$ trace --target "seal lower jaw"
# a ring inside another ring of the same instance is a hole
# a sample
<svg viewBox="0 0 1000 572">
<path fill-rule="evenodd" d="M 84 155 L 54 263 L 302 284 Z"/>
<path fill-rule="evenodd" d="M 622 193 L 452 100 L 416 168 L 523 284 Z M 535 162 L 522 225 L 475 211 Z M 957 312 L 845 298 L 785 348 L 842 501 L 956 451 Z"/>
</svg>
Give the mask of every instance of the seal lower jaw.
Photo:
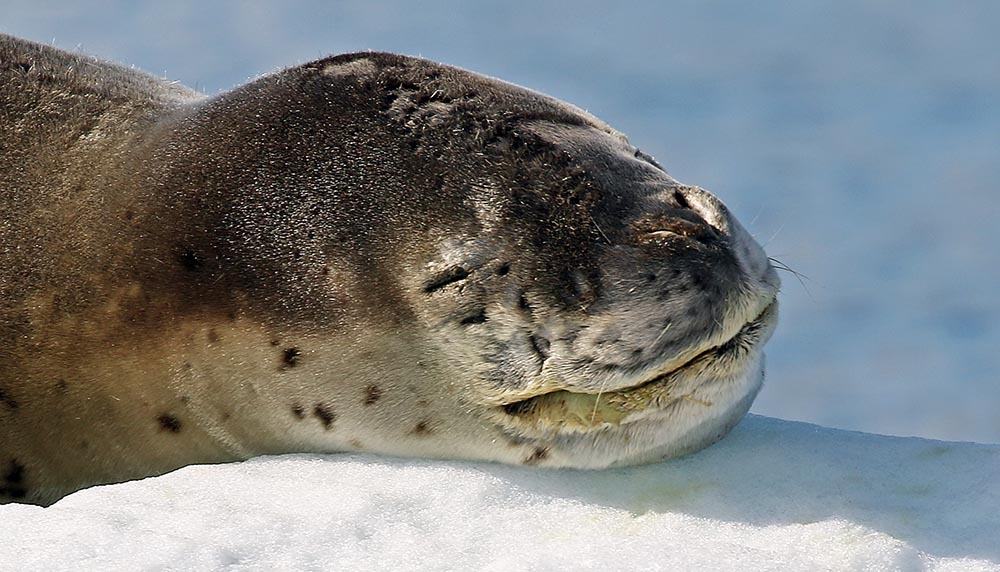
<svg viewBox="0 0 1000 572">
<path fill-rule="evenodd" d="M 501 405 L 502 413 L 521 430 L 566 433 L 586 433 L 623 425 L 642 419 L 647 419 L 666 409 L 680 405 L 708 408 L 729 408 L 731 403 L 717 403 L 704 397 L 698 389 L 706 385 L 743 376 L 758 362 L 761 350 L 773 332 L 778 318 L 778 303 L 775 297 L 755 318 L 745 324 L 733 337 L 721 344 L 705 350 L 679 367 L 630 387 L 607 392 L 585 393 L 559 389 Z"/>
</svg>

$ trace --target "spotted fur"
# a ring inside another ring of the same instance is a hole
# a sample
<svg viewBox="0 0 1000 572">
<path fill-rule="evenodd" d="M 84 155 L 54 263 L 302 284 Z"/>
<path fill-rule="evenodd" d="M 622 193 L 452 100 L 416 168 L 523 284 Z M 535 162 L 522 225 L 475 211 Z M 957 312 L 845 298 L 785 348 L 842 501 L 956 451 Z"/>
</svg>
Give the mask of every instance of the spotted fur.
<svg viewBox="0 0 1000 572">
<path fill-rule="evenodd" d="M 234 461 L 265 453 L 353 451 L 537 465 L 594 468 L 651 461 L 698 449 L 722 435 L 745 413 L 762 382 L 761 349 L 774 324 L 777 278 L 762 251 L 712 194 L 678 182 L 613 128 L 571 105 L 510 84 L 421 59 L 375 52 L 336 56 L 289 68 L 211 98 L 141 72 L 0 35 L 0 403 L 0 500 L 47 504 L 81 487 L 159 474 L 187 464 Z"/>
</svg>

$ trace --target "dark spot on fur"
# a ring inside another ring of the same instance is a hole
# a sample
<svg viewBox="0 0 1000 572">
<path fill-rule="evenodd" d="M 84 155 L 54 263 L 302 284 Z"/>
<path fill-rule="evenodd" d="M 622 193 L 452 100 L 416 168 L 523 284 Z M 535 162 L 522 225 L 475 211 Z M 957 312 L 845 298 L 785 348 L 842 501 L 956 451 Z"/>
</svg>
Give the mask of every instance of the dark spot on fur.
<svg viewBox="0 0 1000 572">
<path fill-rule="evenodd" d="M 169 414 L 163 414 L 157 417 L 158 422 L 162 431 L 178 434 L 181 430 L 181 423 L 179 419 L 173 415 Z"/>
<path fill-rule="evenodd" d="M 470 316 L 463 318 L 460 323 L 463 325 L 477 324 L 486 322 L 488 318 L 485 313 L 485 309 L 480 309 L 478 312 Z"/>
<path fill-rule="evenodd" d="M 19 403 L 2 388 L 0 388 L 0 404 L 12 410 L 15 410 L 19 408 Z"/>
<path fill-rule="evenodd" d="M 443 287 L 466 278 L 470 275 L 469 271 L 459 266 L 451 266 L 433 277 L 424 287 L 424 293 L 430 293 Z"/>
<path fill-rule="evenodd" d="M 301 420 L 305 418 L 305 412 L 302 406 L 298 404 L 293 404 L 291 408 L 291 412 L 297 419 Z"/>
<path fill-rule="evenodd" d="M 126 210 L 124 214 L 124 218 L 128 221 L 129 221 L 133 220 L 134 216 L 134 212 L 131 210 Z"/>
<path fill-rule="evenodd" d="M 496 274 L 500 276 L 506 276 L 510 271 L 510 263 L 504 263 L 496 269 Z"/>
<path fill-rule="evenodd" d="M 366 406 L 374 405 L 382 396 L 382 392 L 381 388 L 376 385 L 370 385 L 365 388 L 365 397 L 362 403 Z"/>
<path fill-rule="evenodd" d="M 424 436 L 429 435 L 433 432 L 426 420 L 422 420 L 416 424 L 413 430 L 412 429 L 412 434 L 419 436 Z"/>
<path fill-rule="evenodd" d="M 61 393 L 66 393 L 68 390 L 68 383 L 63 379 L 59 379 L 55 385 L 56 389 Z"/>
<path fill-rule="evenodd" d="M 532 308 L 525 295 L 522 293 L 518 300 L 518 307 L 522 310 L 527 312 L 531 312 Z"/>
<path fill-rule="evenodd" d="M 322 404 L 316 404 L 313 409 L 313 413 L 322 423 L 325 429 L 329 430 L 335 418 L 335 414 L 326 406 Z"/>
<path fill-rule="evenodd" d="M 197 253 L 190 249 L 184 249 L 180 255 L 179 259 L 182 265 L 186 270 L 194 272 L 201 270 L 203 267 L 204 263 L 200 256 Z"/>
<path fill-rule="evenodd" d="M 0 495 L 4 495 L 16 499 L 27 497 L 27 489 L 25 485 L 25 467 L 15 459 L 11 459 L 3 474 L 3 480 L 0 486 Z"/>
<path fill-rule="evenodd" d="M 16 459 L 12 459 L 4 476 L 4 482 L 8 484 L 22 484 L 24 481 L 24 466 L 18 463 Z"/>
<path fill-rule="evenodd" d="M 544 460 L 548 457 L 549 452 L 547 448 L 540 447 L 536 447 L 531 455 L 523 460 L 523 464 L 528 465 L 535 465 Z"/>
<path fill-rule="evenodd" d="M 278 339 L 271 339 L 269 342 L 272 347 L 277 347 L 279 344 L 280 343 Z"/>
<path fill-rule="evenodd" d="M 211 327 L 207 334 L 207 338 L 209 342 L 213 344 L 218 342 L 220 339 L 219 335 L 215 329 Z"/>
<path fill-rule="evenodd" d="M 528 443 L 530 441 L 523 437 L 515 435 L 507 434 L 505 436 L 507 442 L 509 446 L 514 447 L 520 447 Z"/>
<path fill-rule="evenodd" d="M 301 351 L 295 347 L 283 349 L 282 359 L 284 368 L 291 368 L 297 366 L 301 355 Z"/>
<path fill-rule="evenodd" d="M 356 439 L 351 439 L 348 443 L 352 448 L 359 449 L 363 449 L 363 444 L 360 440 Z"/>
<path fill-rule="evenodd" d="M 186 395 L 183 395 L 179 398 L 181 403 L 187 405 L 190 401 L 190 397 Z"/>
<path fill-rule="evenodd" d="M 647 281 L 650 282 L 655 282 L 657 278 L 656 274 L 650 273 L 649 273 L 645 275 Z"/>
<path fill-rule="evenodd" d="M 323 276 L 328 276 L 330 273 L 330 268 L 327 266 L 323 266 L 321 270 L 322 277 Z"/>
<path fill-rule="evenodd" d="M 238 316 L 237 312 L 233 311 L 229 311 L 228 313 L 227 311 L 227 318 L 231 321 L 236 321 L 238 317 Z"/>
<path fill-rule="evenodd" d="M 429 407 L 430 404 L 428 400 L 424 399 L 418 399 L 416 402 L 416 406 L 424 408 Z"/>
<path fill-rule="evenodd" d="M 699 274 L 692 275 L 692 284 L 695 289 L 701 291 L 705 289 L 705 281 L 703 277 Z"/>
</svg>

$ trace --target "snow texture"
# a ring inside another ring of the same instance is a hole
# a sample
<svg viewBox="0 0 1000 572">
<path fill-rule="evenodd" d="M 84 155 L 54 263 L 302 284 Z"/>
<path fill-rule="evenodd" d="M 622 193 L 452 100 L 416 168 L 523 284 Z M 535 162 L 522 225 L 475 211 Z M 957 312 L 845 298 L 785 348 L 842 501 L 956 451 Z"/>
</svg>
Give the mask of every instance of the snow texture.
<svg viewBox="0 0 1000 572">
<path fill-rule="evenodd" d="M 902 570 L 969 571 L 1000 570 L 1000 446 L 891 437 L 836 430 L 751 415 L 724 441 L 696 455 L 656 465 L 608 471 L 566 471 L 451 462 L 415 461 L 356 455 L 263 457 L 239 464 L 187 467 L 165 476 L 81 491 L 48 508 L 20 505 L 0 506 L 0 570 L 351 570 L 629 570 L 742 571 Z"/>
</svg>

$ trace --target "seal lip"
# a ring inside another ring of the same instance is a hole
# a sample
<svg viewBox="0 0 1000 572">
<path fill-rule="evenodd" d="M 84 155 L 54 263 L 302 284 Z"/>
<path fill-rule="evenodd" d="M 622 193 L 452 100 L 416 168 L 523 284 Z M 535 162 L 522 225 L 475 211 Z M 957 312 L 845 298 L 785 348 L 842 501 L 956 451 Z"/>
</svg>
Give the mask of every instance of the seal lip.
<svg viewBox="0 0 1000 572">
<path fill-rule="evenodd" d="M 774 297 L 757 316 L 745 323 L 742 328 L 728 340 L 704 350 L 679 366 L 668 371 L 659 373 L 646 380 L 631 386 L 604 393 L 608 394 L 630 392 L 665 380 L 670 377 L 689 369 L 706 361 L 714 362 L 718 360 L 733 357 L 740 358 L 739 353 L 748 351 L 764 343 L 769 339 L 777 320 L 778 300 Z"/>
<path fill-rule="evenodd" d="M 751 356 L 756 355 L 772 334 L 777 324 L 778 302 L 775 295 L 766 306 L 726 341 L 703 350 L 682 364 L 667 371 L 662 371 L 634 385 L 603 392 L 584 392 L 556 389 L 498 405 L 508 418 L 527 421 L 536 415 L 546 417 L 547 424 L 553 423 L 567 429 L 597 429 L 608 424 L 617 425 L 627 422 L 633 414 L 662 408 L 674 399 L 694 399 L 685 395 L 671 397 L 668 388 L 676 380 L 689 376 L 710 380 L 746 368 Z M 602 399 L 606 405 L 615 410 L 598 415 L 598 407 Z M 587 420 L 582 414 L 581 406 L 594 409 Z M 563 415 L 567 416 L 565 420 L 557 419 Z"/>
</svg>

